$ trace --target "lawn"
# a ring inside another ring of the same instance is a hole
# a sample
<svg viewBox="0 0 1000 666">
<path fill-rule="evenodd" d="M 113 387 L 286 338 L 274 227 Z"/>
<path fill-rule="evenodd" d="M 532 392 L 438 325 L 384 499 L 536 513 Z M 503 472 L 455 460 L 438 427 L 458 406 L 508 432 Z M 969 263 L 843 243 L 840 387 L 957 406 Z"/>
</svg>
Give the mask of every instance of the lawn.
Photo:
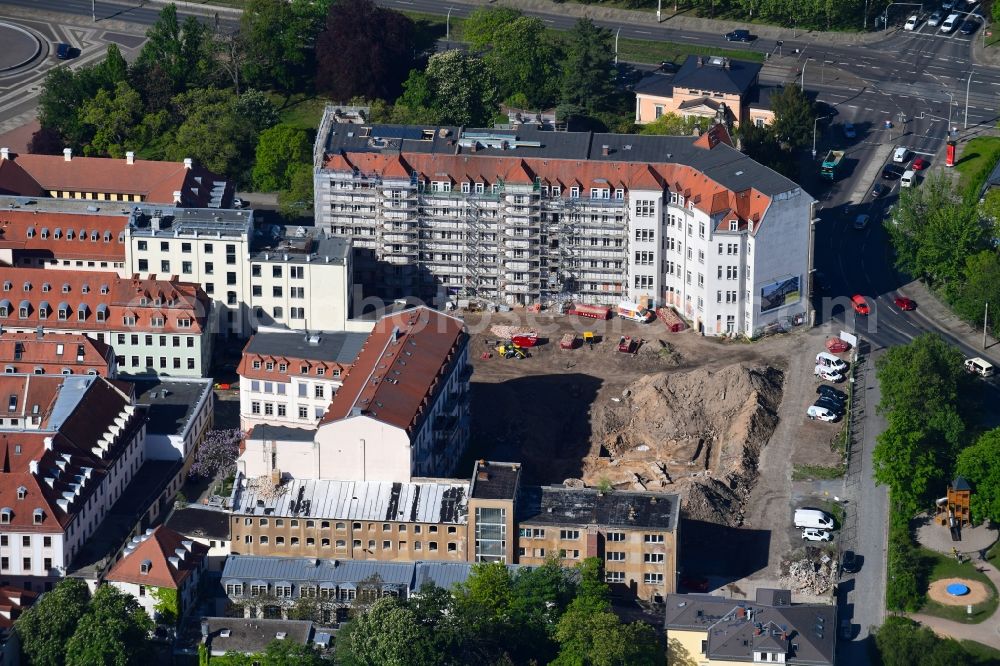
<svg viewBox="0 0 1000 666">
<path fill-rule="evenodd" d="M 271 102 L 278 108 L 281 123 L 285 123 L 312 133 L 316 131 L 322 117 L 325 105 L 329 103 L 327 99 L 299 94 L 295 94 L 288 98 L 276 93 L 270 93 Z"/>
<path fill-rule="evenodd" d="M 1000 664 L 1000 651 L 984 644 L 968 640 L 962 640 L 960 643 L 965 652 L 975 660 L 974 663 L 983 665 L 992 664 Z"/>
<path fill-rule="evenodd" d="M 956 164 L 956 168 L 960 175 L 960 190 L 964 191 L 971 186 L 979 186 L 1000 159 L 1000 137 L 986 136 L 979 136 L 966 143 L 959 159 Z"/>
<path fill-rule="evenodd" d="M 844 475 L 844 470 L 843 466 L 796 465 L 793 470 L 792 481 L 811 480 L 828 480 L 840 478 Z"/>
<path fill-rule="evenodd" d="M 959 563 L 952 557 L 943 555 L 927 549 L 920 549 L 919 555 L 931 564 L 929 582 L 946 578 L 963 578 L 983 582 L 991 592 L 990 598 L 986 602 L 973 606 L 973 613 L 969 616 L 966 606 L 950 606 L 939 604 L 928 599 L 921 612 L 950 620 L 967 624 L 974 624 L 979 623 L 991 617 L 998 605 L 997 591 L 986 575 L 978 571 L 972 562 Z"/>
</svg>

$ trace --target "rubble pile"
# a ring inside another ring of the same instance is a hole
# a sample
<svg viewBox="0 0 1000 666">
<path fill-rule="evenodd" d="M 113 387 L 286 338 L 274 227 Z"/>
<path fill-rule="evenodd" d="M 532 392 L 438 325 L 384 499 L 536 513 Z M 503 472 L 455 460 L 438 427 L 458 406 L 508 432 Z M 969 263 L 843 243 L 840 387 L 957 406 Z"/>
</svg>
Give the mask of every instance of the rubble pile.
<svg viewBox="0 0 1000 666">
<path fill-rule="evenodd" d="M 837 564 L 835 560 L 825 556 L 820 558 L 808 557 L 786 563 L 788 572 L 781 580 L 782 587 L 796 593 L 816 595 L 822 595 L 827 593 L 832 589 L 837 577 Z"/>
<path fill-rule="evenodd" d="M 593 409 L 593 429 L 602 449 L 601 459 L 589 461 L 584 478 L 589 486 L 609 481 L 615 488 L 675 492 L 682 496 L 685 516 L 736 527 L 743 523 L 743 508 L 756 479 L 759 454 L 777 425 L 777 409 L 781 399 L 783 374 L 772 367 L 735 364 L 716 371 L 701 369 L 685 372 L 663 372 L 639 378 L 623 391 L 622 396 Z"/>
<path fill-rule="evenodd" d="M 502 325 L 492 325 L 489 331 L 495 336 L 502 339 L 509 339 L 515 336 L 528 334 L 533 332 L 534 329 L 522 326 Z"/>
</svg>

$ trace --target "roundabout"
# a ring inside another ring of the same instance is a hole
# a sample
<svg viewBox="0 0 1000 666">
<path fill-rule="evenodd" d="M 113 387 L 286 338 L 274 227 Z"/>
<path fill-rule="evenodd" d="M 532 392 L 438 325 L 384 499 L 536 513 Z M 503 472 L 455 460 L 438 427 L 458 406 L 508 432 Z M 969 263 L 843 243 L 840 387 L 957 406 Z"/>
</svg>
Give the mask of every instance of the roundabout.
<svg viewBox="0 0 1000 666">
<path fill-rule="evenodd" d="M 42 44 L 38 37 L 22 27 L 6 22 L 0 22 L 0 44 L 4 44 L 4 48 L 0 50 L 0 74 L 19 68 L 31 62 L 41 54 Z"/>
</svg>

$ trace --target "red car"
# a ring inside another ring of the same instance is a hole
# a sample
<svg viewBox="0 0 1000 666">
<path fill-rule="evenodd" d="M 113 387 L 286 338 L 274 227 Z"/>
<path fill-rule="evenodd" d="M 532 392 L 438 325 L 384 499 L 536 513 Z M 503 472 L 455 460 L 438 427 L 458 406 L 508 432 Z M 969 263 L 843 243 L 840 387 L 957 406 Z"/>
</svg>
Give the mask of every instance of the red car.
<svg viewBox="0 0 1000 666">
<path fill-rule="evenodd" d="M 847 352 L 850 348 L 850 344 L 839 338 L 835 337 L 827 340 L 826 345 L 827 349 L 830 353 L 837 354 Z"/>
<path fill-rule="evenodd" d="M 922 157 L 918 157 L 911 163 L 911 168 L 916 171 L 920 171 L 926 168 L 928 164 L 926 160 Z"/>
<path fill-rule="evenodd" d="M 916 309 L 916 303 L 912 300 L 908 298 L 900 296 L 897 296 L 894 300 L 895 305 L 903 311 L 911 311 Z"/>
<path fill-rule="evenodd" d="M 869 315 L 870 309 L 864 296 L 856 294 L 851 297 L 853 310 L 860 315 Z"/>
</svg>

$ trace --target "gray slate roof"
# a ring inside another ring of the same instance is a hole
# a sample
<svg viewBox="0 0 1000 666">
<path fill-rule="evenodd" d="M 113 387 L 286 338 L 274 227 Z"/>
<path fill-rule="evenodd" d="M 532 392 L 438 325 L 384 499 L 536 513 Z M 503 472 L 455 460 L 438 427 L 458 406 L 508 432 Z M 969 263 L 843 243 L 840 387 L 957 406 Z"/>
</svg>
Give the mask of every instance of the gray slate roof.
<svg viewBox="0 0 1000 666">
<path fill-rule="evenodd" d="M 301 332 L 271 331 L 259 331 L 253 335 L 243 353 L 278 356 L 315 361 L 326 361 L 344 364 L 352 364 L 356 359 L 367 337 L 367 333 L 345 332 L 311 332 L 307 335 Z"/>
<path fill-rule="evenodd" d="M 472 569 L 472 564 L 457 562 L 392 562 L 272 557 L 232 555 L 226 560 L 221 578 L 222 584 L 241 582 L 248 584 L 252 581 L 273 582 L 285 582 L 295 585 L 309 584 L 319 586 L 353 587 L 370 580 L 377 575 L 385 585 L 400 587 L 404 586 L 411 592 L 418 592 L 425 582 L 430 582 L 445 589 L 451 589 L 455 584 L 466 581 Z M 516 565 L 508 565 L 508 570 L 515 573 L 520 567 Z"/>
<path fill-rule="evenodd" d="M 762 65 L 745 61 L 722 58 L 690 55 L 675 75 L 673 83 L 674 87 L 696 89 L 704 91 L 743 95 L 748 91 L 759 75 Z"/>
<path fill-rule="evenodd" d="M 596 489 L 573 489 L 556 486 L 523 488 L 519 498 L 518 513 L 519 522 L 559 525 L 594 525 L 674 531 L 678 526 L 680 502 L 677 494 L 617 491 L 602 493 Z"/>
<path fill-rule="evenodd" d="M 709 659 L 739 661 L 751 661 L 754 650 L 786 653 L 786 665 L 831 666 L 835 663 L 836 631 L 836 607 L 832 605 L 814 604 L 783 605 L 791 596 L 786 590 L 773 595 L 757 595 L 757 601 L 729 599 L 710 595 L 692 594 L 672 594 L 667 596 L 665 624 L 668 634 L 671 629 L 700 630 L 707 633 Z M 770 598 L 782 605 L 770 605 L 761 602 Z"/>
<path fill-rule="evenodd" d="M 244 485 L 240 476 L 234 488 L 232 513 L 236 515 L 249 515 L 373 521 L 465 524 L 467 520 L 467 500 L 468 484 L 463 482 L 420 481 L 407 483 L 316 480 L 288 480 L 282 487 L 283 492 L 275 497 L 267 481 L 248 480 Z"/>
<path fill-rule="evenodd" d="M 457 146 L 448 144 L 471 133 L 483 133 L 540 144 L 505 148 L 482 146 L 473 154 L 466 148 L 456 151 L 471 160 L 498 157 L 512 157 L 636 163 L 676 163 L 691 166 L 726 188 L 737 192 L 753 187 L 768 196 L 799 190 L 798 185 L 726 144 L 720 143 L 710 150 L 695 146 L 695 137 L 547 131 L 531 127 L 522 127 L 515 130 L 467 129 L 451 126 L 434 126 L 433 139 L 391 138 L 398 134 L 411 135 L 414 127 L 397 125 L 371 125 L 371 137 L 360 137 L 361 125 L 333 124 L 326 142 L 326 151 L 330 154 L 341 150 L 345 153 L 392 152 L 413 153 L 455 155 Z M 603 145 L 609 146 L 609 155 L 602 155 Z M 385 138 L 385 142 L 374 142 L 373 137 Z M 442 138 L 440 129 L 449 133 Z"/>
<path fill-rule="evenodd" d="M 203 396 L 212 390 L 212 378 L 196 379 L 182 379 L 164 378 L 162 379 L 140 380 L 134 381 L 136 403 L 147 407 L 147 431 L 153 434 L 170 435 L 180 435 L 187 426 L 195 410 Z"/>
<path fill-rule="evenodd" d="M 262 653 L 269 643 L 276 639 L 279 632 L 284 634 L 283 640 L 305 645 L 309 643 L 313 633 L 313 625 L 312 621 L 292 620 L 264 619 L 255 618 L 251 619 L 222 617 L 209 617 L 202 620 L 207 623 L 212 654 L 219 657 L 229 651 L 245 654 Z M 222 631 L 229 629 L 229 637 L 221 636 Z"/>
<path fill-rule="evenodd" d="M 471 498 L 489 500 L 514 499 L 518 489 L 521 470 L 520 463 L 503 463 L 487 461 L 477 461 L 474 469 L 470 492 Z"/>
</svg>

